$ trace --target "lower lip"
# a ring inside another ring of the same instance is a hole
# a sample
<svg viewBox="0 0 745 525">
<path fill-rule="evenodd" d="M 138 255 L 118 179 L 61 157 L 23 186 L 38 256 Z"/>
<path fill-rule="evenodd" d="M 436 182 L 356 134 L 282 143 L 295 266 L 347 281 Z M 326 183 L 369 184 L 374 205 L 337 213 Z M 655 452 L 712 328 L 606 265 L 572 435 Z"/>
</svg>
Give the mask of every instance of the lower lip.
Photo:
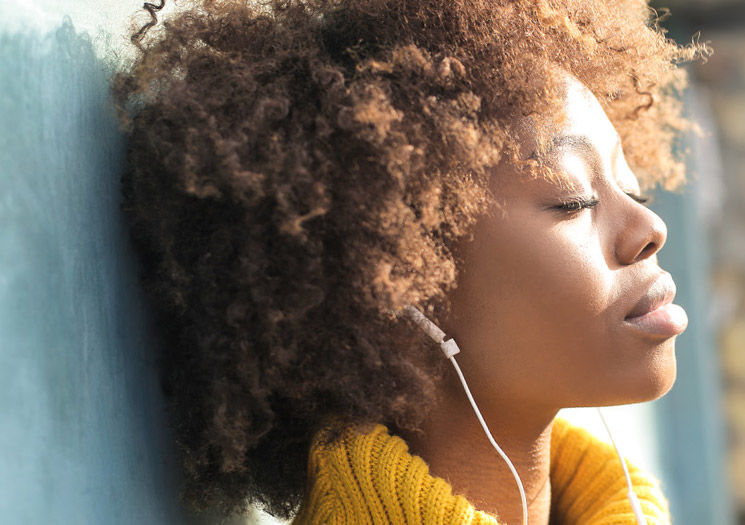
<svg viewBox="0 0 745 525">
<path fill-rule="evenodd" d="M 638 329 L 648 333 L 658 335 L 670 337 L 682 333 L 686 328 L 688 324 L 688 318 L 684 309 L 678 305 L 670 303 L 660 307 L 644 315 L 625 319 L 626 323 L 633 326 Z"/>
</svg>

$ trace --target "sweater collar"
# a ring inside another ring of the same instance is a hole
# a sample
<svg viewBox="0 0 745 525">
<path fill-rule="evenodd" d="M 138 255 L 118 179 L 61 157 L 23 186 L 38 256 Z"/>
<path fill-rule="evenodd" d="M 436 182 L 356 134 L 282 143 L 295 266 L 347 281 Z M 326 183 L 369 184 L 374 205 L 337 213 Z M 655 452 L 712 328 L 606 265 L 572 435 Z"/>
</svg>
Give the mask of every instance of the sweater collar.
<svg viewBox="0 0 745 525">
<path fill-rule="evenodd" d="M 309 457 L 309 479 L 303 504 L 294 523 L 299 525 L 310 523 L 433 524 L 499 525 L 497 517 L 477 510 L 462 496 L 452 493 L 452 488 L 444 479 L 430 475 L 428 467 L 421 457 L 410 454 L 404 440 L 390 433 L 384 425 L 379 424 L 363 428 L 329 426 L 315 436 Z M 581 428 L 575 426 L 558 417 L 554 422 L 551 439 L 550 476 L 552 487 L 551 522 L 569 525 L 576 523 L 596 524 L 607 523 L 635 525 L 636 521 L 626 494 L 626 482 L 614 449 Z M 640 500 L 649 524 L 669 524 L 668 504 L 660 491 L 658 482 L 627 461 L 635 491 Z"/>
</svg>

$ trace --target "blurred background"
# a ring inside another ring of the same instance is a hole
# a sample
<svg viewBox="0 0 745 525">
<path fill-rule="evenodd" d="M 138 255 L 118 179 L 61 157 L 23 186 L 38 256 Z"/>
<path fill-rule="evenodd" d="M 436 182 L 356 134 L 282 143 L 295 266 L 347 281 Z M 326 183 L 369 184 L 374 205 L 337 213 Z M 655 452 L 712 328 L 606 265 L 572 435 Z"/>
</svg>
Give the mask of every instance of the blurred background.
<svg viewBox="0 0 745 525">
<path fill-rule="evenodd" d="M 75 0 L 2 0 L 0 7 L 0 385 L 0 514 L 8 523 L 45 524 L 216 523 L 215 514 L 192 515 L 178 504 L 179 468 L 155 374 L 155 335 L 137 279 L 137 268 L 119 210 L 118 182 L 126 146 L 109 105 L 106 92 L 109 75 L 130 55 L 126 31 L 147 21 L 139 0 L 103 0 L 94 4 Z M 684 98 L 688 112 L 701 124 L 702 133 L 686 136 L 680 146 L 687 153 L 690 181 L 680 193 L 656 195 L 652 207 L 668 224 L 669 238 L 658 259 L 677 281 L 679 302 L 689 312 L 689 329 L 677 339 L 678 378 L 671 392 L 656 402 L 606 409 L 607 418 L 625 455 L 657 476 L 670 502 L 675 525 L 745 525 L 745 0 L 654 0 L 654 4 L 670 37 L 684 44 L 694 38 L 710 42 L 715 54 L 706 62 L 689 66 L 691 85 Z M 562 414 L 607 440 L 606 432 L 591 409 L 569 409 Z M 257 511 L 232 523 L 274 523 L 270 518 Z M 171 1 L 166 12 L 180 7 Z"/>
<path fill-rule="evenodd" d="M 692 332 L 687 334 L 678 356 L 684 373 L 671 398 L 659 400 L 661 421 L 673 420 L 667 429 L 679 431 L 683 435 L 704 424 L 721 425 L 721 437 L 712 434 L 710 445 L 691 437 L 684 438 L 688 443 L 674 445 L 675 456 L 665 462 L 693 463 L 698 470 L 686 472 L 688 476 L 703 472 L 706 461 L 724 464 L 722 484 L 708 478 L 687 478 L 691 485 L 687 489 L 679 478 L 684 472 L 668 466 L 669 476 L 676 478 L 676 504 L 680 512 L 698 513 L 701 483 L 706 479 L 715 490 L 729 494 L 733 521 L 745 525 L 745 5 L 742 0 L 676 0 L 667 2 L 654 1 L 652 5 L 665 17 L 661 23 L 680 44 L 690 42 L 692 36 L 710 42 L 715 54 L 705 63 L 696 63 L 689 68 L 692 84 L 685 101 L 691 114 L 702 124 L 704 136 L 688 138 L 689 170 L 693 181 L 682 199 L 695 211 L 696 228 L 690 228 L 689 222 L 680 214 L 688 232 L 690 249 L 679 253 L 665 252 L 666 261 L 681 257 L 687 259 L 692 278 L 699 282 L 701 305 L 706 307 Z M 687 364 L 697 366 L 689 373 L 701 376 L 696 380 L 688 375 Z M 711 494 L 711 503 L 727 504 Z M 726 518 L 726 514 L 713 511 L 711 515 Z M 689 518 L 678 514 L 678 523 Z M 670 9 L 669 16 L 664 15 L 666 7 Z M 687 406 L 694 413 L 686 414 Z"/>
</svg>

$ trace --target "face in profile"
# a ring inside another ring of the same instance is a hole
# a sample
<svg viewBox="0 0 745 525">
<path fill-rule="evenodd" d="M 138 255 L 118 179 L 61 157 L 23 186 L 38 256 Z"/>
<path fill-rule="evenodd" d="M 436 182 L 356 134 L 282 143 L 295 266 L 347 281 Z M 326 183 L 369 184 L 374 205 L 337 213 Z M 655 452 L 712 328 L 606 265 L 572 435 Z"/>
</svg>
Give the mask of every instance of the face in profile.
<svg viewBox="0 0 745 525">
<path fill-rule="evenodd" d="M 472 386 L 484 404 L 520 406 L 549 411 L 572 406 L 597 406 L 638 402 L 658 398 L 670 389 L 676 376 L 675 339 L 688 325 L 684 310 L 672 302 L 676 290 L 669 274 L 659 267 L 656 254 L 666 242 L 666 224 L 641 202 L 639 183 L 625 160 L 618 134 L 595 97 L 578 81 L 569 77 L 562 99 L 566 117 L 563 121 L 538 124 L 527 118 L 516 123 L 525 155 L 535 155 L 538 134 L 547 134 L 550 147 L 539 155 L 561 176 L 561 182 L 528 175 L 505 162 L 496 169 L 491 184 L 499 204 L 478 222 L 473 239 L 460 247 L 463 263 L 445 328 L 463 350 L 458 358 Z"/>
</svg>

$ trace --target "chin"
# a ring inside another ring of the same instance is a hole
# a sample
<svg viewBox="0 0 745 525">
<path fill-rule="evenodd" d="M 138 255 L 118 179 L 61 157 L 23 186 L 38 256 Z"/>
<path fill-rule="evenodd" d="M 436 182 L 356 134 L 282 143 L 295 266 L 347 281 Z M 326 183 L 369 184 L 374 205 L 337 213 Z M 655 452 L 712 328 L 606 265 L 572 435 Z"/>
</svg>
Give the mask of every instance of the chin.
<svg viewBox="0 0 745 525">
<path fill-rule="evenodd" d="M 674 384 L 677 373 L 677 365 L 675 353 L 675 337 L 661 344 L 650 354 L 653 358 L 643 364 L 642 368 L 634 373 L 632 380 L 626 382 L 626 387 L 621 386 L 625 392 L 624 399 L 619 402 L 609 403 L 615 405 L 646 402 L 661 398 L 670 391 Z"/>
<path fill-rule="evenodd" d="M 663 370 L 656 374 L 650 384 L 649 388 L 645 393 L 643 401 L 652 401 L 660 398 L 669 392 L 673 386 L 676 378 L 677 370 L 675 356 L 673 355 L 669 363 L 666 364 Z"/>
<path fill-rule="evenodd" d="M 674 338 L 646 351 L 647 359 L 636 359 L 631 366 L 616 367 L 604 377 L 597 376 L 584 392 L 577 392 L 575 383 L 575 394 L 579 394 L 579 399 L 572 399 L 575 403 L 566 406 L 615 406 L 639 403 L 656 400 L 662 397 L 670 391 L 674 384 L 677 372 Z"/>
</svg>

